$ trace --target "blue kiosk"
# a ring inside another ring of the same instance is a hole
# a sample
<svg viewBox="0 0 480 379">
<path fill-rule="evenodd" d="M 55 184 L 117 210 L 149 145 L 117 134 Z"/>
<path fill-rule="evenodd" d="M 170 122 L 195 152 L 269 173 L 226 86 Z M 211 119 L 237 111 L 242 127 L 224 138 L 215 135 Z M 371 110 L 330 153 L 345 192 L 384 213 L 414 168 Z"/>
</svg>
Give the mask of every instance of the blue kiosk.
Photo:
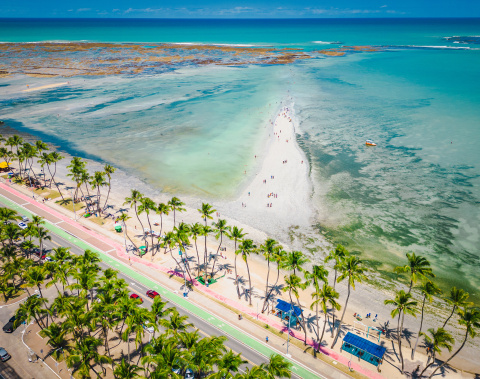
<svg viewBox="0 0 480 379">
<path fill-rule="evenodd" d="M 379 365 L 382 364 L 384 355 L 386 351 L 386 348 L 375 343 L 350 332 L 349 331 L 343 339 L 343 343 L 341 349 L 351 354 L 356 356 L 377 367 L 380 372 Z"/>
<path fill-rule="evenodd" d="M 290 327 L 296 326 L 297 322 L 299 322 L 303 312 L 299 307 L 285 301 L 281 299 L 277 299 L 277 304 L 275 308 L 276 310 L 276 315 L 280 317 L 282 320 L 286 320 L 289 324 Z"/>
</svg>

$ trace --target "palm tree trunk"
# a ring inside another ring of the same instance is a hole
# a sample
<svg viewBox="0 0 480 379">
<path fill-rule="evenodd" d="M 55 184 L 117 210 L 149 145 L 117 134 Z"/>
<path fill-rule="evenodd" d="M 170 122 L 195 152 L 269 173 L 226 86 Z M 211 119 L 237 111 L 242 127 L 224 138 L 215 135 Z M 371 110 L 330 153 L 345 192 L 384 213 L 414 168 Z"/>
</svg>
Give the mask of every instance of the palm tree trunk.
<svg viewBox="0 0 480 379">
<path fill-rule="evenodd" d="M 235 254 L 234 266 L 235 268 L 235 281 L 237 289 L 237 293 L 238 299 L 240 299 L 240 295 L 238 279 L 237 268 L 237 254 Z M 236 252 L 236 249 L 235 250 Z"/>
<path fill-rule="evenodd" d="M 274 289 L 277 285 L 279 278 L 280 270 L 280 266 L 277 262 L 277 277 L 275 283 L 270 290 L 268 296 L 267 295 L 268 299 L 271 295 Z"/>
<path fill-rule="evenodd" d="M 222 243 L 223 235 L 221 232 L 220 242 L 219 246 L 218 246 L 216 254 L 216 258 L 218 259 L 218 253 Z M 212 268 L 211 274 L 213 277 L 215 265 L 216 263 L 216 259 L 214 259 L 213 267 Z"/>
<path fill-rule="evenodd" d="M 430 358 L 430 354 L 428 357 L 427 364 L 420 374 L 419 377 L 420 378 L 422 377 L 425 371 L 435 363 L 435 350 L 433 350 L 433 353 L 431 357 Z M 430 359 L 432 359 L 431 363 L 430 360 Z"/>
<path fill-rule="evenodd" d="M 454 305 L 452 311 L 450 315 L 446 320 L 443 325 L 442 328 L 446 328 L 445 327 L 450 319 L 453 315 L 456 309 L 456 305 Z"/>
<path fill-rule="evenodd" d="M 404 362 L 402 350 L 401 345 L 402 338 L 403 322 L 403 315 L 401 311 L 400 310 L 398 322 L 398 328 L 397 326 L 398 332 L 398 344 L 400 357 L 401 363 L 401 374 L 403 374 L 404 370 Z M 400 322 L 400 317 L 401 319 L 401 325 Z"/>
<path fill-rule="evenodd" d="M 268 299 L 268 287 L 269 277 L 270 267 L 270 263 L 269 254 L 267 257 L 267 266 L 268 268 L 267 273 L 266 284 L 265 297 L 264 302 L 262 308 L 262 313 L 264 313 Z"/>
<path fill-rule="evenodd" d="M 441 369 L 443 367 L 457 355 L 463 348 L 464 347 L 468 337 L 468 327 L 462 344 L 456 352 L 448 359 L 436 368 L 433 372 L 429 377 L 429 379 L 435 374 L 437 370 Z"/>
<path fill-rule="evenodd" d="M 350 294 L 350 281 L 348 282 L 347 297 L 341 319 L 340 320 L 337 330 L 337 333 L 333 342 L 331 346 L 331 348 L 333 348 L 337 341 L 341 330 L 341 327 L 343 320 L 347 307 L 348 302 Z"/>
<path fill-rule="evenodd" d="M 249 267 L 246 255 L 244 255 L 244 259 L 247 267 L 247 271 L 249 279 L 249 305 L 252 305 L 252 289 L 251 278 L 250 274 Z"/>
<path fill-rule="evenodd" d="M 426 295 L 424 295 L 422 306 L 421 317 L 420 327 L 419 330 L 414 348 L 412 351 L 412 354 L 411 359 L 414 360 L 414 358 L 420 335 L 421 335 L 422 325 L 423 327 L 424 309 L 426 299 Z"/>
<path fill-rule="evenodd" d="M 65 200 L 61 191 L 58 185 L 54 179 L 54 175 L 52 175 L 49 165 L 47 165 L 48 170 L 51 176 L 51 179 L 54 183 L 62 199 L 62 201 L 66 201 Z M 50 184 L 50 189 L 51 187 L 51 182 Z M 72 200 L 73 202 L 73 199 Z"/>
<path fill-rule="evenodd" d="M 205 243 L 204 260 L 204 283 L 207 284 L 206 278 L 207 276 L 208 265 L 207 256 L 207 234 L 205 234 Z"/>
<path fill-rule="evenodd" d="M 320 346 L 321 342 L 322 341 L 318 340 L 319 336 L 319 318 L 318 307 L 318 303 L 316 303 L 316 322 L 317 332 L 317 336 L 318 346 Z"/>
<path fill-rule="evenodd" d="M 335 308 L 332 308 L 332 324 L 331 333 L 331 337 L 332 339 L 334 335 L 335 325 L 335 316 L 336 312 Z M 334 279 L 333 288 L 335 291 L 335 288 L 337 280 L 337 269 L 335 269 L 335 274 Z"/>
<path fill-rule="evenodd" d="M 195 237 L 195 245 L 197 257 L 197 277 L 201 276 L 200 275 L 200 261 L 198 249 L 197 243 L 197 239 Z"/>
<path fill-rule="evenodd" d="M 108 190 L 107 195 L 103 209 L 106 209 L 107 204 L 111 188 L 111 179 L 109 178 L 108 186 Z"/>
<path fill-rule="evenodd" d="M 327 322 L 327 315 L 325 314 L 324 322 L 323 331 L 322 329 L 322 334 L 319 341 L 319 349 L 322 343 L 323 339 L 323 337 L 324 335 Z"/>
</svg>

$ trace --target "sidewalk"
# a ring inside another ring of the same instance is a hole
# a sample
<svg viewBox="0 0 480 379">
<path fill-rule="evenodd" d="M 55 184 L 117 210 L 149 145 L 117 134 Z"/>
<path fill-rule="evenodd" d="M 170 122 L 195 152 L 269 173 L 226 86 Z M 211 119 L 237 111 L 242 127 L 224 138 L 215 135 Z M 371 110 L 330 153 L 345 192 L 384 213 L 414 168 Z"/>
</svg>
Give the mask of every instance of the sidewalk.
<svg viewBox="0 0 480 379">
<path fill-rule="evenodd" d="M 262 341 L 246 333 L 245 328 L 245 321 L 239 323 L 232 320 L 227 321 L 225 315 L 225 306 L 215 312 L 221 314 L 223 318 L 217 318 L 203 308 L 206 303 L 204 298 L 197 300 L 198 291 L 226 305 L 252 317 L 278 330 L 285 330 L 284 326 L 279 322 L 257 313 L 251 308 L 218 294 L 213 290 L 195 282 L 196 290 L 189 301 L 160 286 L 157 282 L 149 278 L 150 276 L 158 280 L 158 275 L 151 275 L 158 271 L 171 275 L 171 269 L 125 253 L 123 245 L 91 230 L 43 204 L 35 201 L 27 196 L 2 183 L 0 187 L 0 193 L 6 200 L 0 199 L 7 205 L 24 214 L 34 213 L 43 217 L 48 221 L 47 228 L 83 249 L 95 248 L 103 261 L 159 293 L 177 305 L 194 313 L 217 328 L 266 356 L 278 351 L 272 349 L 263 342 L 263 337 L 266 331 L 253 323 L 248 322 L 247 330 L 257 336 L 262 336 Z M 307 362 L 313 360 L 309 365 L 317 368 L 330 377 L 340 378 L 347 376 L 322 361 L 300 351 L 293 346 L 290 352 L 294 358 L 291 361 L 293 365 L 292 371 L 304 378 L 313 378 L 317 377 L 297 362 L 295 359 Z M 320 351 L 330 360 L 347 366 L 350 358 L 320 346 Z M 350 366 L 357 372 L 371 378 L 383 378 L 381 374 L 366 369 L 355 362 L 351 362 Z M 283 351 L 284 340 L 279 337 L 271 339 L 270 345 L 274 345 Z M 303 333 L 291 329 L 291 336 L 303 341 Z M 181 284 L 173 280 L 168 280 L 168 287 L 177 287 L 177 292 Z M 310 338 L 306 340 L 311 347 L 315 344 Z M 148 277 L 141 274 L 137 270 L 143 271 Z M 120 263 L 115 257 L 120 258 Z M 209 305 L 208 309 L 213 310 Z M 198 303 L 194 305 L 192 301 Z"/>
</svg>

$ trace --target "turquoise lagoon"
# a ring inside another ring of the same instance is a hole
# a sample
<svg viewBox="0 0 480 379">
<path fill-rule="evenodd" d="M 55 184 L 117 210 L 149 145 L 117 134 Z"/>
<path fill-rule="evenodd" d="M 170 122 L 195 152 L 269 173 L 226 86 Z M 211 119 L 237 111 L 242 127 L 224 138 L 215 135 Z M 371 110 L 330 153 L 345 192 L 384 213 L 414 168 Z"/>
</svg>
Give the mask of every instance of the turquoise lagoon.
<svg viewBox="0 0 480 379">
<path fill-rule="evenodd" d="M 307 60 L 284 66 L 255 65 L 239 67 L 173 67 L 162 74 L 96 78 L 70 77 L 71 86 L 20 95 L 2 95 L 2 89 L 17 85 L 26 86 L 32 79 L 19 76 L 1 79 L 0 116 L 11 127 L 34 134 L 70 152 L 116 165 L 156 187 L 171 192 L 209 198 L 232 198 L 243 183 L 245 169 L 250 169 L 266 135 L 268 120 L 275 116 L 281 101 L 292 98 L 299 125 L 304 133 L 299 141 L 312 163 L 313 199 L 319 215 L 316 225 L 333 243 L 344 243 L 352 250 L 361 252 L 382 273 L 403 262 L 405 251 L 415 251 L 429 257 L 444 288 L 455 285 L 465 288 L 479 301 L 480 233 L 480 87 L 480 19 L 351 20 L 0 20 L 0 42 L 72 41 L 202 43 L 286 47 L 300 47 L 306 50 L 333 48 L 343 45 L 381 45 L 381 51 Z M 377 148 L 365 148 L 364 141 L 368 138 L 376 140 Z"/>
</svg>

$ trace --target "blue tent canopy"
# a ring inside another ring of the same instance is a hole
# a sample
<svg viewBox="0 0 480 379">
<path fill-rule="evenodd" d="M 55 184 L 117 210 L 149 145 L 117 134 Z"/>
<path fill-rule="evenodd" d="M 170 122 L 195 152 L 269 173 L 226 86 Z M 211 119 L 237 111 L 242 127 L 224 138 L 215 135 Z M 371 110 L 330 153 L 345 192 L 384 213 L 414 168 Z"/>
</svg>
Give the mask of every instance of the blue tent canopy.
<svg viewBox="0 0 480 379">
<path fill-rule="evenodd" d="M 277 309 L 285 313 L 287 313 L 291 311 L 293 307 L 293 312 L 297 317 L 302 315 L 302 311 L 303 312 L 299 307 L 289 303 L 281 299 L 277 299 L 277 303 L 276 308 Z"/>
<path fill-rule="evenodd" d="M 349 331 L 343 340 L 343 344 L 341 350 L 344 350 L 376 366 L 382 363 L 383 357 L 386 351 L 385 347 L 378 345 L 366 339 L 352 333 Z"/>
</svg>

